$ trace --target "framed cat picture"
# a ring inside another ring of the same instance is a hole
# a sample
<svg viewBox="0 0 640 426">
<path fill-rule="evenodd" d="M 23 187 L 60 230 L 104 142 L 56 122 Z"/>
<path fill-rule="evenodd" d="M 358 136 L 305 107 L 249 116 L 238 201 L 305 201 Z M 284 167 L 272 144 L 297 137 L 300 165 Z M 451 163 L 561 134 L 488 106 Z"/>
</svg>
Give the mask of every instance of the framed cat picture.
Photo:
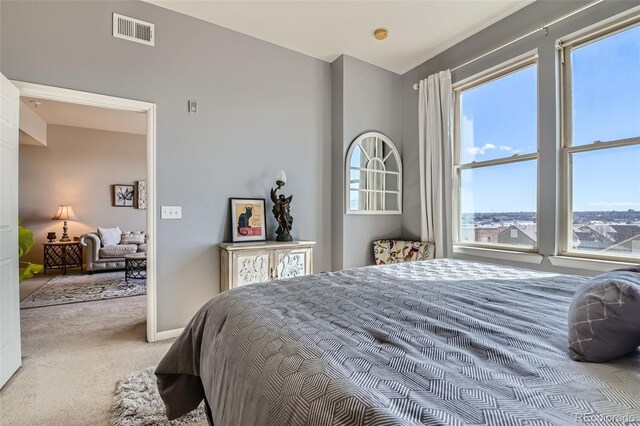
<svg viewBox="0 0 640 426">
<path fill-rule="evenodd" d="M 265 199 L 257 198 L 230 198 L 232 242 L 257 241 L 266 241 Z"/>
</svg>

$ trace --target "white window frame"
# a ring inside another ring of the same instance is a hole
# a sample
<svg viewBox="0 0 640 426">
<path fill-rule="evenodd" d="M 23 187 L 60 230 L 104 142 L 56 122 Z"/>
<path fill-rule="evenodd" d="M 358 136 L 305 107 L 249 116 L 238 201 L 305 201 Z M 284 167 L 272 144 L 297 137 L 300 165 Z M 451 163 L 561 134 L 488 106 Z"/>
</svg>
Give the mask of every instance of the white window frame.
<svg viewBox="0 0 640 426">
<path fill-rule="evenodd" d="M 452 203 L 454 220 L 452 226 L 454 253 L 477 255 L 481 256 L 511 258 L 509 252 L 519 252 L 519 254 L 539 252 L 537 238 L 535 247 L 529 247 L 507 244 L 476 242 L 467 242 L 459 241 L 461 220 L 461 209 L 460 205 L 461 191 L 461 184 L 460 177 L 463 170 L 474 169 L 527 161 L 536 160 L 537 169 L 536 176 L 537 183 L 536 200 L 536 218 L 539 217 L 539 173 L 540 169 L 539 154 L 539 105 L 538 79 L 536 83 L 536 151 L 528 154 L 515 154 L 511 156 L 497 159 L 482 161 L 475 161 L 468 163 L 460 163 L 460 97 L 462 92 L 493 81 L 534 65 L 539 73 L 537 50 L 533 50 L 454 84 L 453 89 L 453 134 L 454 138 L 453 149 L 453 191 Z M 542 257 L 536 254 L 532 256 L 531 263 L 540 263 Z"/>
<path fill-rule="evenodd" d="M 589 152 L 607 149 L 632 146 L 640 146 L 640 136 L 624 139 L 608 141 L 595 141 L 590 144 L 572 146 L 572 88 L 571 50 L 606 38 L 636 26 L 640 26 L 640 15 L 635 7 L 633 13 L 625 13 L 623 18 L 615 17 L 586 28 L 557 41 L 556 46 L 559 56 L 560 73 L 561 147 L 561 182 L 560 207 L 560 230 L 558 238 L 558 256 L 569 258 L 574 258 L 616 262 L 632 262 L 639 257 L 600 254 L 595 252 L 572 250 L 573 223 L 572 188 L 573 184 L 571 162 L 572 154 L 583 152 Z M 559 258 L 558 263 L 564 263 Z"/>
</svg>

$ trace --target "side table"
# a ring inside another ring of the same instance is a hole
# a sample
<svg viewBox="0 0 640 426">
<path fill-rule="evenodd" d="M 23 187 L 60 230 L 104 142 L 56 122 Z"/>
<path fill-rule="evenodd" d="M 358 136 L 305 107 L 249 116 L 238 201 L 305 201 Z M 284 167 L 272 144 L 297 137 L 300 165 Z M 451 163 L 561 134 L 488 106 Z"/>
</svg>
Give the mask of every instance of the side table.
<svg viewBox="0 0 640 426">
<path fill-rule="evenodd" d="M 43 243 L 44 249 L 44 274 L 46 275 L 48 269 L 61 269 L 64 275 L 66 273 L 68 268 L 80 268 L 82 271 L 82 248 L 79 241 L 71 241 L 69 242 L 47 242 Z"/>
<path fill-rule="evenodd" d="M 146 265 L 147 261 L 146 257 L 146 253 L 136 253 L 132 254 L 125 255 L 125 280 L 127 283 L 129 278 L 136 279 L 142 279 L 146 278 Z"/>
</svg>

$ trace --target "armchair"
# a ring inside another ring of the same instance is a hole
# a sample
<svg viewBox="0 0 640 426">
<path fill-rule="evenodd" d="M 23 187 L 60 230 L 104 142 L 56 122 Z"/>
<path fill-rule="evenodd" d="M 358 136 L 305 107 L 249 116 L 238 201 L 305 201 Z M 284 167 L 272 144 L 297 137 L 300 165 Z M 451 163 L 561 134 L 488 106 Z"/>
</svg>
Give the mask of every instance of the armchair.
<svg viewBox="0 0 640 426">
<path fill-rule="evenodd" d="M 399 263 L 421 260 L 434 259 L 435 246 L 433 243 L 415 241 L 393 240 L 375 240 L 373 244 L 375 263 L 379 265 Z"/>
</svg>

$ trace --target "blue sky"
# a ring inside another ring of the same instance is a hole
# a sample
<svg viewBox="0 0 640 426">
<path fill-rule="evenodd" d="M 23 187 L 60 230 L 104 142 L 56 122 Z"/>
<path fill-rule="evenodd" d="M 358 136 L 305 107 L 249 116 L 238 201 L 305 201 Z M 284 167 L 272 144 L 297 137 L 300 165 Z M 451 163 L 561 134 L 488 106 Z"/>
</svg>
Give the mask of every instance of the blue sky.
<svg viewBox="0 0 640 426">
<path fill-rule="evenodd" d="M 574 145 L 589 144 L 597 140 L 607 141 L 640 136 L 640 26 L 574 50 L 572 54 L 574 111 L 573 118 Z M 461 101 L 461 162 L 480 161 L 535 152 L 537 148 L 537 86 L 537 66 L 532 66 L 463 93 Z M 640 209 L 640 146 L 604 151 L 576 154 L 574 161 L 574 211 Z M 536 211 L 536 161 L 530 161 L 490 168 L 483 168 L 462 172 L 462 213 Z"/>
</svg>

